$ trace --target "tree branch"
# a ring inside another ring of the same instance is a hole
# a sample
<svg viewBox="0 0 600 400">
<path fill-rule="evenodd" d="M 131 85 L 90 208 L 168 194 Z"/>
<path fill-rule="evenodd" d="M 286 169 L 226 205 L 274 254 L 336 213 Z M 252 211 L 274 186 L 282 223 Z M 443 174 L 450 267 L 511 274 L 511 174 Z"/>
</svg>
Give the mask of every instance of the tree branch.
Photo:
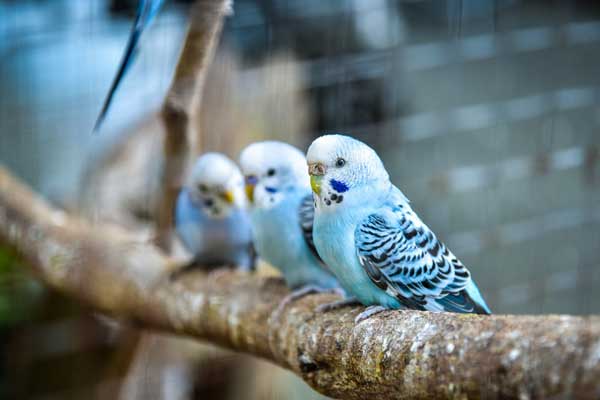
<svg viewBox="0 0 600 400">
<path fill-rule="evenodd" d="M 168 250 L 169 246 L 174 206 L 179 188 L 181 187 L 189 155 L 191 122 L 195 119 L 208 67 L 213 57 L 214 52 L 222 26 L 225 14 L 230 12 L 231 0 L 196 0 L 192 7 L 189 26 L 172 83 L 165 99 L 162 109 L 162 118 L 166 127 L 163 145 L 163 152 L 164 160 L 160 177 L 160 189 L 157 205 L 157 241 L 160 247 Z"/>
<path fill-rule="evenodd" d="M 92 226 L 85 221 L 52 208 L 0 167 L 0 241 L 13 247 L 31 264 L 39 277 L 50 286 L 107 313 L 132 320 L 145 326 L 204 339 L 228 348 L 262 357 L 297 373 L 315 389 L 330 396 L 347 399 L 396 398 L 524 398 L 559 397 L 599 398 L 600 394 L 600 317 L 549 316 L 485 316 L 409 311 L 388 311 L 355 325 L 354 318 L 361 309 L 356 307 L 320 314 L 314 312 L 315 305 L 335 299 L 334 295 L 308 296 L 279 311 L 277 307 L 288 292 L 281 281 L 233 271 L 219 271 L 209 274 L 194 271 L 173 282 L 166 277 L 173 267 L 171 260 L 154 246 L 134 240 L 132 236 L 120 228 L 104 225 Z"/>
</svg>

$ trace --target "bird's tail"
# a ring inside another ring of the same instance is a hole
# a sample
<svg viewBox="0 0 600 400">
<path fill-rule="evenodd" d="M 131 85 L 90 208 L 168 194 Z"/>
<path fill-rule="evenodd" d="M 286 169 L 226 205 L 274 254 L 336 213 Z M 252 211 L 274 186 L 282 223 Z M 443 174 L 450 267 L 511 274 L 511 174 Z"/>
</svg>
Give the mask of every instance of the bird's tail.
<svg viewBox="0 0 600 400">
<path fill-rule="evenodd" d="M 465 291 L 468 296 L 472 302 L 474 307 L 474 312 L 478 314 L 488 314 L 488 315 L 492 313 L 490 309 L 483 298 L 477 286 L 472 279 L 466 287 Z"/>
<path fill-rule="evenodd" d="M 146 28 L 152 22 L 164 0 L 140 0 L 134 24 L 122 59 L 116 76 L 113 81 L 103 105 L 102 109 L 96 122 L 94 128 L 94 133 L 98 130 L 106 116 L 111 103 L 118 88 L 129 68 L 135 59 L 138 43 L 141 35 Z"/>
<path fill-rule="evenodd" d="M 459 313 L 491 314 L 491 311 L 485 302 L 475 283 L 471 280 L 464 289 L 456 293 L 449 294 L 441 298 L 430 301 L 426 309 L 439 311 L 443 311 Z"/>
</svg>

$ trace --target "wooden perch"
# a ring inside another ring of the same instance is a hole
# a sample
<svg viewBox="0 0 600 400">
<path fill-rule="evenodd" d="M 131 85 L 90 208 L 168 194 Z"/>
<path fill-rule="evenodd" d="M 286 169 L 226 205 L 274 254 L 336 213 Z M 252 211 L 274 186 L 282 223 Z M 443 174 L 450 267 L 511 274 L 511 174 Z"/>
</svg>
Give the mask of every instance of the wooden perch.
<svg viewBox="0 0 600 400">
<path fill-rule="evenodd" d="M 316 390 L 329 396 L 346 399 L 425 398 L 600 398 L 600 317 L 547 316 L 484 316 L 390 310 L 355 325 L 353 320 L 361 308 L 356 307 L 320 314 L 313 312 L 318 304 L 335 299 L 334 295 L 310 295 L 279 311 L 277 306 L 288 292 L 280 280 L 262 278 L 240 272 L 220 271 L 209 274 L 191 272 L 174 281 L 166 277 L 173 267 L 169 258 L 153 245 L 136 241 L 124 230 L 104 225 L 93 226 L 83 220 L 54 209 L 0 168 L 0 241 L 16 249 L 34 268 L 39 278 L 55 289 L 112 315 L 165 331 L 194 336 L 231 349 L 262 357 L 295 372 Z"/>
</svg>

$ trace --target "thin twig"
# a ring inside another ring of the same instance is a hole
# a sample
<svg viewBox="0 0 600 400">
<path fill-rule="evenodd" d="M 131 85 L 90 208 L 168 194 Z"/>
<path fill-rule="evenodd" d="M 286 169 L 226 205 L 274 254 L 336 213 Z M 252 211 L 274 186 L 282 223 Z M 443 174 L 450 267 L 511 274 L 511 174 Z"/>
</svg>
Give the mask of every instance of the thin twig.
<svg viewBox="0 0 600 400">
<path fill-rule="evenodd" d="M 197 0 L 192 7 L 189 26 L 172 83 L 162 107 L 162 118 L 166 127 L 163 145 L 163 161 L 158 200 L 156 236 L 158 245 L 163 249 L 168 250 L 170 242 L 170 234 L 173 222 L 173 209 L 178 191 L 183 181 L 191 144 L 190 132 L 201 99 L 204 82 L 208 67 L 212 59 L 222 26 L 224 16 L 230 11 L 231 5 L 230 0 Z"/>
</svg>

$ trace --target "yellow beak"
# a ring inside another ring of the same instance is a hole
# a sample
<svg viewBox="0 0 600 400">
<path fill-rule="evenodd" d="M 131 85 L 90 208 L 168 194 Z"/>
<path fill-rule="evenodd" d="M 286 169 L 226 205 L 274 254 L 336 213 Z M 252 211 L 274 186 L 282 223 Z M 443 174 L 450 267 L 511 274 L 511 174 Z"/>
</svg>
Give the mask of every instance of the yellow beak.
<svg viewBox="0 0 600 400">
<path fill-rule="evenodd" d="M 321 184 L 323 176 L 317 175 L 311 175 L 310 178 L 310 184 L 312 189 L 315 194 L 319 195 L 320 193 L 321 188 Z"/>
<path fill-rule="evenodd" d="M 308 170 L 310 177 L 310 182 L 312 190 L 315 194 L 320 195 L 321 183 L 326 171 L 326 167 L 320 163 L 312 163 L 308 165 Z"/>
<path fill-rule="evenodd" d="M 229 204 L 233 204 L 235 200 L 233 192 L 229 190 L 223 192 L 222 196 Z"/>
<path fill-rule="evenodd" d="M 255 185 L 253 184 L 246 184 L 245 186 L 245 190 L 247 197 L 251 204 L 254 200 L 254 191 Z"/>
</svg>

